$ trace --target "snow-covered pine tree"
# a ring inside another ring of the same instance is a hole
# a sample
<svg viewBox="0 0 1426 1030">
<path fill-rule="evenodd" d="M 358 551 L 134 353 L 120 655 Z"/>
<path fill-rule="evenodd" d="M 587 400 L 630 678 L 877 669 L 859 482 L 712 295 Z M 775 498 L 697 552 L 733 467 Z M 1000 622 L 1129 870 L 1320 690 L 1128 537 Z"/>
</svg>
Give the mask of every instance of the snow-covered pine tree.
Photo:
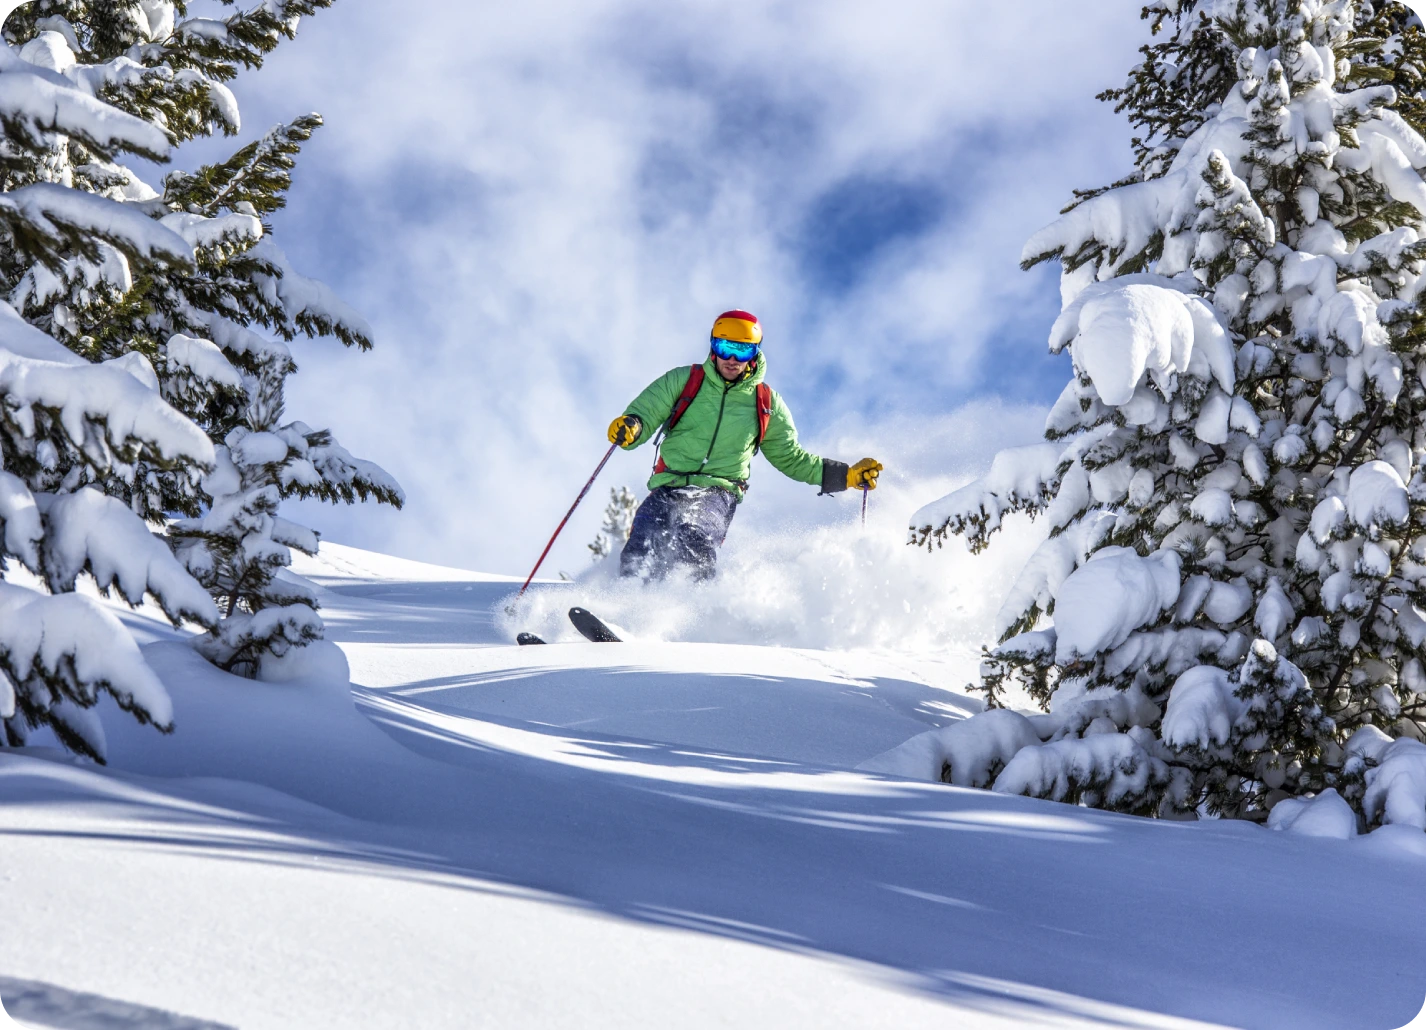
<svg viewBox="0 0 1426 1030">
<path fill-rule="evenodd" d="M 277 570 L 290 564 L 292 547 L 307 554 L 317 553 L 317 533 L 277 516 L 280 499 L 296 495 L 348 501 L 372 496 L 400 506 L 400 487 L 375 465 L 355 459 L 325 431 L 316 431 L 300 422 L 282 423 L 285 367 L 275 363 L 263 374 L 245 377 L 246 401 L 243 423 L 231 429 L 216 450 L 217 468 L 201 485 L 212 501 L 202 517 L 174 521 L 169 530 L 177 555 L 187 569 L 216 596 L 224 620 L 197 643 L 198 650 L 221 668 L 249 677 L 261 675 L 264 656 L 282 657 L 290 650 L 322 638 L 323 630 L 315 595 L 298 582 L 277 578 Z"/>
<path fill-rule="evenodd" d="M 290 458 L 308 451 L 307 438 L 280 424 L 284 372 L 279 365 L 271 374 L 248 380 L 245 424 L 233 428 L 217 450 L 217 468 L 202 484 L 212 503 L 202 517 L 176 521 L 169 530 L 177 554 L 187 569 L 218 597 L 224 621 L 197 644 L 201 654 L 224 669 L 251 677 L 258 674 L 265 653 L 281 657 L 293 646 L 303 646 L 323 636 L 315 596 L 298 583 L 277 579 L 276 570 L 291 563 L 290 547 L 311 555 L 317 551 L 316 534 L 277 516 L 282 491 L 282 477 Z"/>
<path fill-rule="evenodd" d="M 174 526 L 173 545 L 185 564 L 216 596 L 225 623 L 199 644 L 204 653 L 224 668 L 255 675 L 262 652 L 277 655 L 322 635 L 314 597 L 273 577 L 290 559 L 289 546 L 315 551 L 316 534 L 275 517 L 280 498 L 296 496 L 348 501 L 371 498 L 401 506 L 400 487 L 379 467 L 353 458 L 330 437 L 299 422 L 280 424 L 285 378 L 297 370 L 288 344 L 298 335 L 335 337 L 347 345 L 369 350 L 372 336 L 366 322 L 321 284 L 295 272 L 262 219 L 285 205 L 295 155 L 322 120 L 310 114 L 273 130 L 220 164 L 167 175 L 160 195 L 128 167 L 63 150 L 50 161 L 77 185 L 127 203 L 184 238 L 197 260 L 187 264 L 149 264 L 138 277 L 108 276 L 77 254 L 59 268 L 37 265 L 26 270 L 12 296 L 26 316 L 85 356 L 122 360 L 154 376 L 165 398 L 204 428 L 218 447 L 218 469 L 200 484 L 157 465 L 141 463 L 133 476 L 106 480 L 101 487 L 150 519 L 177 512 L 191 517 Z M 74 79 L 103 83 L 117 104 L 160 126 L 175 140 L 239 127 L 239 109 L 225 85 L 242 66 L 255 68 L 282 37 L 292 37 L 301 18 L 330 0 L 270 1 L 220 20 L 184 17 L 183 5 L 156 0 L 98 5 L 67 0 L 36 0 L 28 18 L 7 22 L 7 34 Z"/>
<path fill-rule="evenodd" d="M 315 595 L 293 582 L 277 579 L 276 570 L 291 563 L 290 547 L 314 554 L 319 543 L 315 532 L 276 516 L 281 499 L 311 496 L 333 502 L 371 499 L 401 507 L 405 498 L 397 482 L 377 465 L 353 457 L 325 430 L 315 430 L 301 422 L 283 423 L 285 380 L 298 369 L 287 346 L 298 334 L 335 337 L 348 346 L 371 349 L 368 324 L 322 284 L 297 273 L 271 238 L 271 228 L 254 217 L 284 207 L 294 155 L 321 120 L 311 114 L 275 129 L 222 164 L 192 174 L 172 173 L 165 182 L 165 202 L 192 232 L 199 262 L 196 274 L 173 274 L 150 284 L 151 309 L 140 328 L 162 327 L 166 394 L 219 441 L 217 471 L 202 483 L 204 514 L 174 523 L 169 534 L 184 565 L 213 592 L 225 619 L 197 646 L 206 657 L 227 670 L 251 676 L 261 674 L 263 655 L 280 656 L 323 636 Z M 178 509 L 168 485 L 183 486 L 158 469 L 149 478 L 155 497 Z M 248 232 L 232 234 L 215 227 L 246 219 Z M 251 329 L 255 324 L 280 338 L 274 341 Z"/>
<path fill-rule="evenodd" d="M 1008 681 L 1022 684 L 1048 715 L 991 710 L 933 740 L 937 771 L 951 781 L 1147 814 L 1215 813 L 1260 819 L 1281 799 L 1338 789 L 1368 820 L 1426 825 L 1426 340 L 1426 181 L 1422 83 L 1426 36 L 1402 4 L 1359 0 L 1159 0 L 1144 10 L 1157 38 L 1123 88 L 1106 93 L 1146 134 L 1134 142 L 1139 173 L 1106 189 L 1086 192 L 1024 247 L 1024 267 L 1059 257 L 1063 309 L 1050 334 L 1051 351 L 1069 350 L 1075 373 L 1047 419 L 1047 443 L 1000 453 L 986 478 L 920 511 L 911 522 L 913 543 L 931 543 L 959 533 L 977 551 L 1015 510 L 1045 518 L 1051 531 L 1014 583 L 998 620 L 1002 637 L 983 662 L 983 687 L 994 710 Z"/>
<path fill-rule="evenodd" d="M 597 562 L 612 553 L 627 541 L 631 532 L 634 514 L 639 504 L 634 492 L 625 485 L 610 490 L 610 499 L 604 511 L 603 524 L 594 541 L 587 545 L 592 554 L 593 560 Z"/>
<path fill-rule="evenodd" d="M 89 575 L 105 593 L 116 590 L 132 604 L 152 596 L 174 622 L 216 623 L 216 606 L 161 542 L 125 505 L 86 484 L 131 481 L 142 462 L 180 478 L 195 479 L 215 461 L 207 434 L 162 400 L 146 362 L 121 358 L 96 365 L 24 321 L 9 302 L 0 304 L 0 565 L 8 575 L 0 585 L 0 712 L 6 744 L 20 744 L 38 727 L 50 727 L 64 745 L 102 761 L 104 737 L 91 708 L 105 692 L 139 719 L 167 730 L 173 724 L 170 701 L 122 624 L 104 608 L 73 592 L 78 576 Z M 45 46 L 17 49 L 5 43 L 0 51 L 0 275 L 12 291 L 32 266 L 56 273 L 81 265 L 120 290 L 134 271 L 162 264 L 189 266 L 195 257 L 184 239 L 137 209 L 74 187 L 67 161 L 79 154 L 94 162 L 113 162 L 121 152 L 163 159 L 171 141 L 158 127 L 97 98 L 104 75 L 67 77 L 55 71 Z M 11 563 L 12 559 L 35 576 L 28 584 Z"/>
</svg>

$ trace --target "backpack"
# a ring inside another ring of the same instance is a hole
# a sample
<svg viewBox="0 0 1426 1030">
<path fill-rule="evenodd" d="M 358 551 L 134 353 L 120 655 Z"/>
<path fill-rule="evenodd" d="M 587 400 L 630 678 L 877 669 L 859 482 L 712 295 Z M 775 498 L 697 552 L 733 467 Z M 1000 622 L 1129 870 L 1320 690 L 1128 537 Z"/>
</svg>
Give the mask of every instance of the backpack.
<svg viewBox="0 0 1426 1030">
<path fill-rule="evenodd" d="M 691 365 L 689 376 L 667 419 L 661 427 L 655 439 L 655 447 L 673 429 L 696 397 L 705 379 L 705 370 L 702 364 Z M 769 425 L 772 412 L 772 390 L 764 383 L 759 383 L 755 389 L 755 398 L 758 428 L 754 449 L 754 455 L 759 451 Z M 669 471 L 660 452 L 654 468 L 655 474 Z"/>
</svg>

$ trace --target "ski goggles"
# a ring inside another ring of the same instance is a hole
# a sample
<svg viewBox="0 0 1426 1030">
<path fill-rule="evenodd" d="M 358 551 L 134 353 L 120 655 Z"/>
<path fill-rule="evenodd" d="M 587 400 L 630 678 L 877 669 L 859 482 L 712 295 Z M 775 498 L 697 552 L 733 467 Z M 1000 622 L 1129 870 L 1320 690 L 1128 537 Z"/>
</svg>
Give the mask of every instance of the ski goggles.
<svg viewBox="0 0 1426 1030">
<path fill-rule="evenodd" d="M 756 358 L 760 351 L 760 343 L 745 343 L 723 339 L 715 336 L 710 339 L 711 348 L 714 355 L 721 359 L 742 362 L 749 362 Z"/>
</svg>

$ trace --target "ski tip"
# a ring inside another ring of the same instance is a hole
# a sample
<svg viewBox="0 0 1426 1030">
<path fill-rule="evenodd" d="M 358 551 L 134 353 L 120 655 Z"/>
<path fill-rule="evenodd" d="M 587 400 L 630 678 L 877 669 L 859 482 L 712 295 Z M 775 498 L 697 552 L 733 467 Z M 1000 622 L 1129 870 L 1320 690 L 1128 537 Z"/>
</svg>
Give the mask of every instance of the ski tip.
<svg viewBox="0 0 1426 1030">
<path fill-rule="evenodd" d="M 587 610 L 579 607 L 572 607 L 568 613 L 571 622 L 578 631 L 587 639 L 593 642 L 622 642 L 620 638 L 599 619 Z"/>
<path fill-rule="evenodd" d="M 521 632 L 517 635 L 516 642 L 520 645 L 546 644 L 547 642 L 537 635 L 529 632 Z"/>
</svg>

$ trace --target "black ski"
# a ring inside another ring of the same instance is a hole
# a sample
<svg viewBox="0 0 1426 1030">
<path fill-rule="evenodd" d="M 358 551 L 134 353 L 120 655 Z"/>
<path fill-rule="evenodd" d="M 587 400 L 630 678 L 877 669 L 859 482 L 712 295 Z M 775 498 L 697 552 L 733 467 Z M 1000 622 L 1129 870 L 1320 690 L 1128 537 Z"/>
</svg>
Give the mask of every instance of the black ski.
<svg viewBox="0 0 1426 1030">
<path fill-rule="evenodd" d="M 520 632 L 517 636 L 517 643 L 521 645 L 545 644 L 548 643 L 540 637 L 532 633 L 526 632 Z"/>
<path fill-rule="evenodd" d="M 590 612 L 580 607 L 574 607 L 569 610 L 569 618 L 574 627 L 587 639 L 593 642 L 620 642 L 620 638 L 600 620 Z"/>
</svg>

